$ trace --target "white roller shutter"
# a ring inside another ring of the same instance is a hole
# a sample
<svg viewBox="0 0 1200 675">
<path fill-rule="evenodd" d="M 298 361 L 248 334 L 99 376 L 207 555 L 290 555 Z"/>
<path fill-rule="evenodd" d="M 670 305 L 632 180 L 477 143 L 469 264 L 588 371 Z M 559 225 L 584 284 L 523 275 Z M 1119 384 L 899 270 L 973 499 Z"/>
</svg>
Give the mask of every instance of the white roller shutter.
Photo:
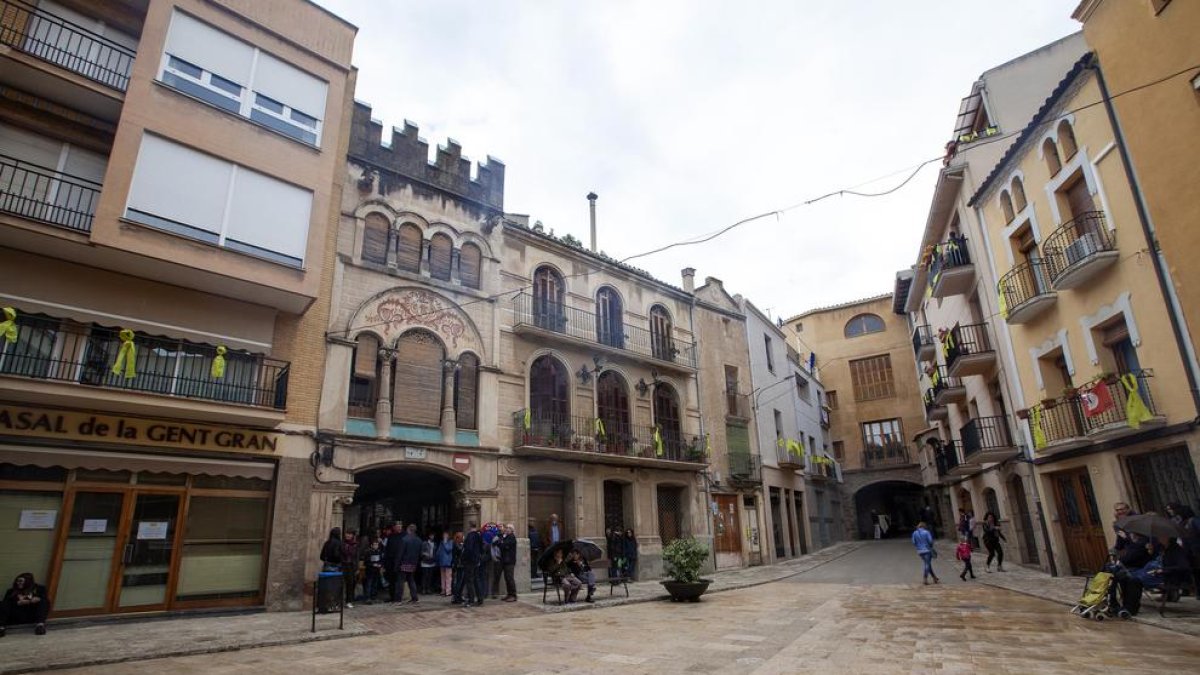
<svg viewBox="0 0 1200 675">
<path fill-rule="evenodd" d="M 250 82 L 255 48 L 176 10 L 173 15 L 165 47 L 166 52 L 224 78 L 245 86 Z"/>
<path fill-rule="evenodd" d="M 216 234 L 220 233 L 233 165 L 149 134 L 143 136 L 127 204 L 130 209 L 180 223 Z"/>
<path fill-rule="evenodd" d="M 260 52 L 255 71 L 252 89 L 310 116 L 320 119 L 324 119 L 327 88 L 326 83 L 264 52 Z"/>
<path fill-rule="evenodd" d="M 226 234 L 226 238 L 288 256 L 302 262 L 305 255 L 312 200 L 311 192 L 239 166 L 235 179 Z"/>
</svg>

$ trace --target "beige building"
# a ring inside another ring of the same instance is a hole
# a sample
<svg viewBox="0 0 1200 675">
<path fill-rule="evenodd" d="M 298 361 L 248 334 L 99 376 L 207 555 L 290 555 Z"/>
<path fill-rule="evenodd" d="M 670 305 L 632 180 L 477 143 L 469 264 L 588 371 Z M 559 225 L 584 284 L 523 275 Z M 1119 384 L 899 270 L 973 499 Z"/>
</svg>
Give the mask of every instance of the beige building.
<svg viewBox="0 0 1200 675">
<path fill-rule="evenodd" d="M 0 44 L 0 266 L 6 271 L 0 302 L 15 315 L 13 330 L 0 344 L 0 505 L 5 551 L 0 554 L 0 577 L 30 571 L 47 584 L 58 616 L 237 606 L 300 607 L 307 550 L 294 544 L 307 539 L 306 507 L 323 358 L 319 337 L 326 326 L 334 239 L 353 83 L 350 60 L 355 28 L 309 2 L 298 0 L 117 0 L 105 2 L 4 2 Z"/>
<path fill-rule="evenodd" d="M 924 505 L 922 476 L 911 440 L 927 426 L 917 387 L 915 361 L 906 320 L 893 310 L 891 293 L 806 312 L 783 322 L 789 341 L 800 354 L 815 354 L 816 374 L 824 388 L 831 424 L 828 432 L 833 458 L 841 464 L 844 480 L 841 508 L 846 535 L 867 538 L 873 536 L 872 511 L 889 517 L 892 532 L 909 530 L 915 526 Z"/>
<path fill-rule="evenodd" d="M 1115 537 L 1109 525 L 1112 504 L 1123 500 L 1144 511 L 1163 511 L 1168 502 L 1194 503 L 1199 495 L 1195 468 L 1198 450 L 1185 350 L 1180 350 L 1168 300 L 1162 292 L 1149 251 L 1153 250 L 1138 203 L 1138 187 L 1125 161 L 1110 111 L 1093 103 L 1104 97 L 1094 54 L 1088 53 L 1070 67 L 969 201 L 982 224 L 987 254 L 999 275 L 997 303 L 1011 339 L 1019 412 L 1033 454 L 1038 490 L 1044 503 L 1057 570 L 1075 572 L 1098 569 Z"/>
</svg>

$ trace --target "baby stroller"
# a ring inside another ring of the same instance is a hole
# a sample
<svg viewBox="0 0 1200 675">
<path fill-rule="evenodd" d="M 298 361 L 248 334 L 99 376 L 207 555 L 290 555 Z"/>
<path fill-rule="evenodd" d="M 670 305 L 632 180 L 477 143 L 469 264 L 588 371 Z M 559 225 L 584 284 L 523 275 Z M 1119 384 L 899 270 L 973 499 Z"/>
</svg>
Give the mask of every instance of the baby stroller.
<svg viewBox="0 0 1200 675">
<path fill-rule="evenodd" d="M 1071 608 L 1071 613 L 1092 620 L 1101 621 L 1114 614 L 1126 619 L 1131 618 L 1129 612 L 1123 608 L 1114 608 L 1110 606 L 1110 589 L 1115 582 L 1113 574 L 1108 572 L 1099 572 L 1088 579 L 1079 603 Z"/>
</svg>

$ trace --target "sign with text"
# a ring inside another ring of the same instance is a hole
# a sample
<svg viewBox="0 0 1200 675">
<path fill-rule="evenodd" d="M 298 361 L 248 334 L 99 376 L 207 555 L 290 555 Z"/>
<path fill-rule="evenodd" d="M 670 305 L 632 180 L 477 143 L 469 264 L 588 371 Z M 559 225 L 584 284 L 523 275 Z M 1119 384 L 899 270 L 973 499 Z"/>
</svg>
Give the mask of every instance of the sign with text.
<svg viewBox="0 0 1200 675">
<path fill-rule="evenodd" d="M 6 405 L 0 405 L 0 436 L 13 436 L 46 439 L 96 442 L 178 449 L 270 453 L 276 451 L 279 435 L 275 433 L 215 426 L 188 422 L 129 417 L 62 410 L 49 410 Z"/>
<path fill-rule="evenodd" d="M 18 529 L 25 530 L 47 530 L 54 529 L 56 522 L 57 514 L 57 510 L 21 510 L 19 517 Z"/>
</svg>

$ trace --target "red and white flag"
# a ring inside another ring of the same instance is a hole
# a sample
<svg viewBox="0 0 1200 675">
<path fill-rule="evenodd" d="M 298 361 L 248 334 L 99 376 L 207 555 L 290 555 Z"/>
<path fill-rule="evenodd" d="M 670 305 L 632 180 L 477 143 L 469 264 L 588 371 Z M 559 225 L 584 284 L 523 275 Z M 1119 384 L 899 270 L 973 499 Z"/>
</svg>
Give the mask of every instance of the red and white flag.
<svg viewBox="0 0 1200 675">
<path fill-rule="evenodd" d="M 1112 397 L 1107 385 L 1102 382 L 1097 382 L 1091 386 L 1080 389 L 1080 397 L 1085 415 L 1090 418 L 1101 414 L 1112 408 L 1114 404 Z"/>
</svg>

